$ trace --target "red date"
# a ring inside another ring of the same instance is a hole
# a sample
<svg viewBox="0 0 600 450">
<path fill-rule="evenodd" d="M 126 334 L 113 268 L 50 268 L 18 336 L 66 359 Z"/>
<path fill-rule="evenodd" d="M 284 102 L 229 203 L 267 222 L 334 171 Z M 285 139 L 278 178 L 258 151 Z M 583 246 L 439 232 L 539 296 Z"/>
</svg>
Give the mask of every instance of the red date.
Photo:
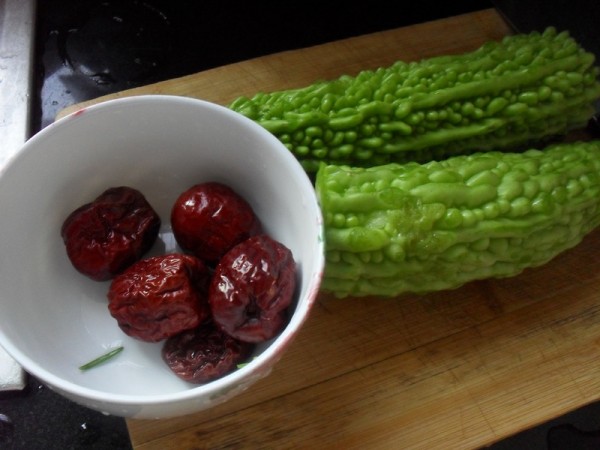
<svg viewBox="0 0 600 450">
<path fill-rule="evenodd" d="M 207 297 L 210 275 L 208 267 L 200 260 L 191 255 L 169 254 L 140 260 L 113 279 L 108 294 L 110 314 L 116 319 L 119 326 L 127 335 L 148 342 L 155 342 L 168 338 L 181 332 L 196 327 L 210 315 Z"/>
<path fill-rule="evenodd" d="M 287 319 L 286 311 L 292 300 L 296 284 L 296 265 L 290 250 L 282 244 L 265 235 L 258 235 L 250 238 L 236 246 L 223 257 L 215 269 L 209 291 L 209 301 L 214 321 L 228 334 L 240 340 L 248 342 L 262 342 L 275 336 L 283 327 Z"/>
<path fill-rule="evenodd" d="M 147 252 L 156 240 L 161 222 L 158 215 L 140 192 L 130 187 L 115 187 L 105 191 L 93 201 L 78 208 L 67 217 L 61 228 L 61 235 L 66 247 L 67 254 L 72 264 L 78 271 L 92 279 L 99 281 L 109 280 L 139 259 Z"/>
<path fill-rule="evenodd" d="M 204 383 L 225 375 L 235 369 L 237 364 L 243 361 L 248 357 L 253 346 L 247 343 L 241 342 L 228 335 L 215 326 L 213 322 L 208 320 L 195 329 L 186 331 L 170 338 L 165 343 L 162 350 L 162 358 L 176 375 L 186 381 L 193 383 Z"/>
<path fill-rule="evenodd" d="M 234 246 L 251 236 L 258 234 L 261 230 L 261 225 L 250 205 L 234 191 L 227 186 L 216 182 L 208 182 L 195 185 L 181 194 L 177 199 L 171 211 L 171 222 L 173 233 L 179 245 L 185 250 L 189 251 L 209 264 L 216 264 L 223 255 Z"/>
</svg>

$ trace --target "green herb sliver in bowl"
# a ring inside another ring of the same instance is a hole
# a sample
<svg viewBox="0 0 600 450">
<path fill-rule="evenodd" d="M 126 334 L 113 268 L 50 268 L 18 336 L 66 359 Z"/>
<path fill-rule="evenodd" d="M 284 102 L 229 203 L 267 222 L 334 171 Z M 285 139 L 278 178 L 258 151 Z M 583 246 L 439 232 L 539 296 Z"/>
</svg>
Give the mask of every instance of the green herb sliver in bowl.
<svg viewBox="0 0 600 450">
<path fill-rule="evenodd" d="M 100 356 L 81 366 L 79 368 L 82 372 L 93 368 L 105 362 L 114 357 L 121 352 L 124 348 L 123 346 L 119 346 Z"/>
</svg>

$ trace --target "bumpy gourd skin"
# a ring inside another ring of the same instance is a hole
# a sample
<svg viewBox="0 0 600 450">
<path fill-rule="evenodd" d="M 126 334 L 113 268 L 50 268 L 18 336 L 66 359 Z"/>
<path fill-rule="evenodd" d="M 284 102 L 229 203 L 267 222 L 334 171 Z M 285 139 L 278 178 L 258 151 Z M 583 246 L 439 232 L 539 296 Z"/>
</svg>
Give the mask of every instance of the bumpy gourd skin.
<svg viewBox="0 0 600 450">
<path fill-rule="evenodd" d="M 585 52 L 566 32 L 557 33 L 554 28 L 549 28 L 542 33 L 508 36 L 500 42 L 489 42 L 477 50 L 467 54 L 436 57 L 418 62 L 398 62 L 389 67 L 363 71 L 356 76 L 343 76 L 336 80 L 322 81 L 300 89 L 257 94 L 252 98 L 239 97 L 229 107 L 256 121 L 275 135 L 291 150 L 310 174 L 316 172 L 320 162 L 364 166 L 413 161 L 423 162 L 476 151 L 524 148 L 543 138 L 564 134 L 570 130 L 583 127 L 594 113 L 593 102 L 600 97 L 600 85 L 593 54 Z"/>
<path fill-rule="evenodd" d="M 440 162 L 395 164 L 366 168 L 354 168 L 323 164 L 317 173 L 316 187 L 325 219 L 326 267 L 322 289 L 338 296 L 394 296 L 407 292 L 419 293 L 454 288 L 472 280 L 516 275 L 526 268 L 544 264 L 561 252 L 578 244 L 585 235 L 600 224 L 600 141 L 555 144 L 542 151 L 533 149 L 520 153 L 489 152 L 453 157 Z"/>
</svg>

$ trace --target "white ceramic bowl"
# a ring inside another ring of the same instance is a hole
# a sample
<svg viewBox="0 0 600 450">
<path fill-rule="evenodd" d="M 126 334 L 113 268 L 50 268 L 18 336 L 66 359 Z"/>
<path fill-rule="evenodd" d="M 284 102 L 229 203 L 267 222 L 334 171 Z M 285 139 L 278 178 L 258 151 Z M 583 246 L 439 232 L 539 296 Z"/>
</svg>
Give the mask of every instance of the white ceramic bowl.
<svg viewBox="0 0 600 450">
<path fill-rule="evenodd" d="M 321 214 L 313 187 L 297 161 L 277 139 L 250 120 L 221 106 L 199 100 L 170 96 L 142 96 L 109 101 L 77 112 L 58 121 L 31 138 L 0 173 L 0 205 L 2 229 L 0 236 L 0 344 L 29 372 L 63 395 L 83 405 L 113 415 L 141 418 L 162 418 L 192 413 L 229 399 L 269 373 L 307 317 L 317 294 L 324 264 Z M 192 185 L 203 181 L 218 181 L 228 184 L 251 204 L 268 232 L 291 249 L 299 268 L 299 284 L 290 322 L 278 337 L 258 348 L 255 357 L 249 364 L 222 378 L 204 385 L 189 384 L 176 377 L 160 358 L 161 343 L 150 344 L 127 337 L 108 313 L 106 295 L 110 282 L 95 282 L 79 274 L 68 261 L 59 228 L 70 211 L 94 198 L 108 187 L 126 185 L 139 189 L 162 217 L 160 237 L 151 254 L 177 250 L 170 228 L 169 217 L 171 206 L 178 195 Z M 82 373 L 77 367 L 118 344 L 124 345 L 124 351 L 111 362 Z"/>
</svg>

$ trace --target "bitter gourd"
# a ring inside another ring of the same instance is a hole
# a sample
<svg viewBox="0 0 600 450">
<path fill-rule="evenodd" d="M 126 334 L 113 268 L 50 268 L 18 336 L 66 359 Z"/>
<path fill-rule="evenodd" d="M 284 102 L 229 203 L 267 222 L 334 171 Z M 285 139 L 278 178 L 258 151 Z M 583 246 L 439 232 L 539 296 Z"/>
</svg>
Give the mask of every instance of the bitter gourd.
<svg viewBox="0 0 600 450">
<path fill-rule="evenodd" d="M 600 140 L 596 141 L 553 144 L 542 150 L 531 149 L 520 153 L 484 152 L 452 157 L 445 160 L 426 163 L 391 164 L 366 168 L 322 164 L 316 176 L 316 188 L 325 220 L 326 263 L 322 289 L 338 296 L 394 296 L 407 292 L 419 293 L 454 288 L 472 280 L 516 275 L 526 268 L 540 265 L 580 242 L 584 235 L 600 224 Z"/>
<path fill-rule="evenodd" d="M 477 50 L 466 54 L 436 57 L 417 62 L 397 62 L 389 67 L 363 71 L 355 76 L 343 76 L 338 79 L 318 82 L 304 88 L 257 94 L 253 98 L 241 97 L 230 104 L 230 108 L 256 121 L 275 135 L 291 150 L 309 173 L 314 174 L 320 162 L 358 166 L 381 165 L 391 162 L 426 161 L 474 151 L 523 148 L 543 138 L 564 134 L 573 129 L 583 127 L 593 114 L 593 102 L 600 97 L 600 85 L 593 54 L 586 52 L 566 31 L 559 33 L 552 27 L 543 32 L 509 36 L 498 42 L 489 42 Z"/>
</svg>

